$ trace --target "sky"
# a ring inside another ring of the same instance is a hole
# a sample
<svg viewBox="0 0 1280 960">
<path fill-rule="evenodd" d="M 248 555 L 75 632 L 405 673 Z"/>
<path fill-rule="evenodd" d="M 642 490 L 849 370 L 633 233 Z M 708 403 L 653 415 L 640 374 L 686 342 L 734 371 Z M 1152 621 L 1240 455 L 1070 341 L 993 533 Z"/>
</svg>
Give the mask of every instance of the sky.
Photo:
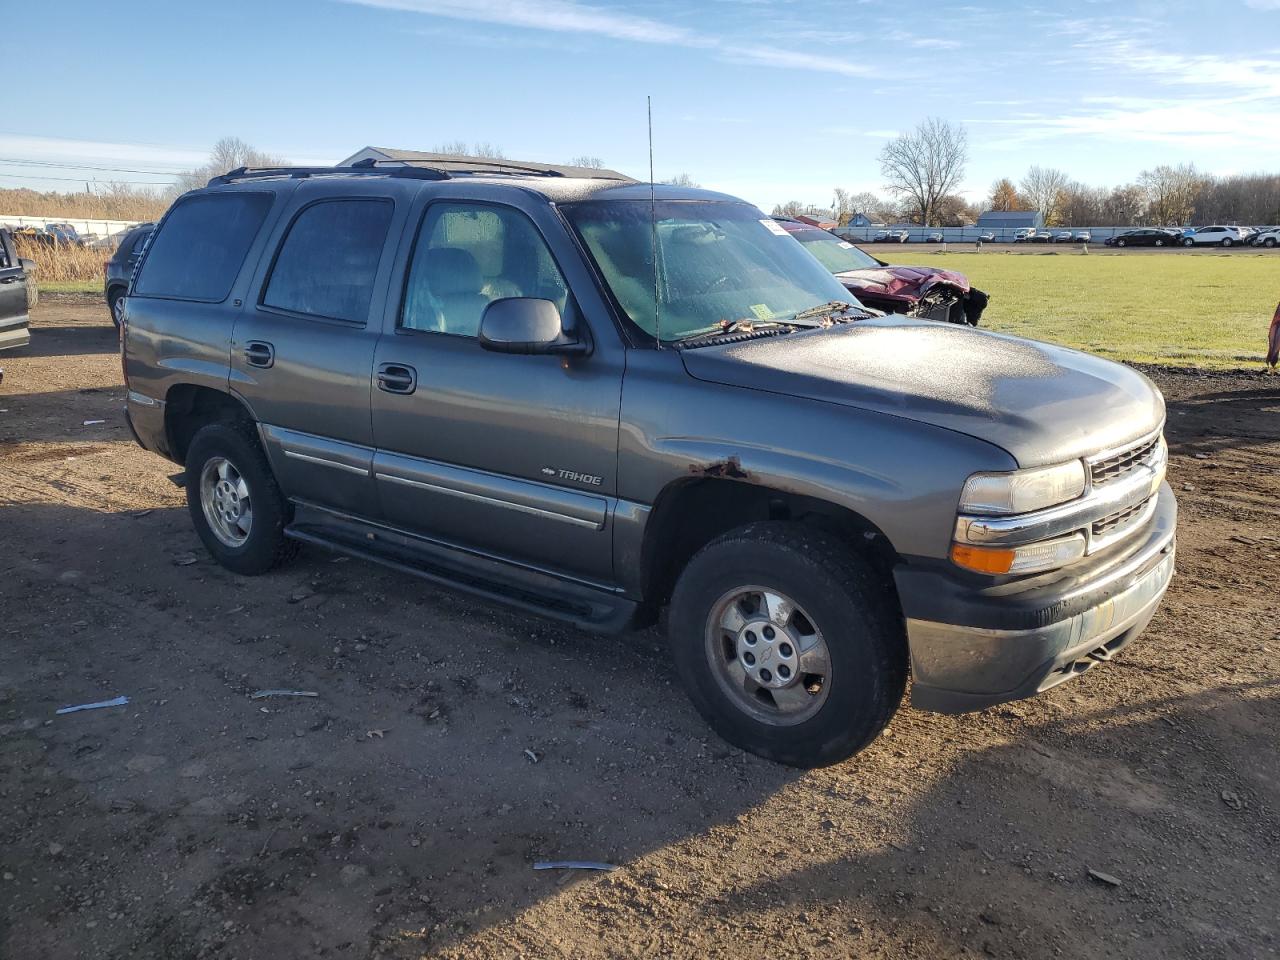
<svg viewBox="0 0 1280 960">
<path fill-rule="evenodd" d="M 458 140 L 495 143 L 510 158 L 562 162 L 584 154 L 644 180 L 649 166 L 644 98 L 652 96 L 656 177 L 687 173 L 700 184 L 745 198 L 767 209 L 788 199 L 829 206 L 834 188 L 882 191 L 878 155 L 887 139 L 933 115 L 965 126 L 971 145 L 963 192 L 979 203 L 997 177 L 1019 178 L 1031 164 L 1057 167 L 1089 185 L 1125 183 L 1149 166 L 1188 162 L 1218 174 L 1280 169 L 1280 0 L 1042 0 L 648 0 L 222 0 L 218 3 L 62 0 L 7 5 L 5 36 L 26 38 L 44 53 L 0 121 L 0 186 L 85 190 L 84 179 L 166 184 L 167 173 L 200 165 L 216 138 L 232 135 L 296 163 L 333 163 L 367 145 L 423 149 Z"/>
</svg>

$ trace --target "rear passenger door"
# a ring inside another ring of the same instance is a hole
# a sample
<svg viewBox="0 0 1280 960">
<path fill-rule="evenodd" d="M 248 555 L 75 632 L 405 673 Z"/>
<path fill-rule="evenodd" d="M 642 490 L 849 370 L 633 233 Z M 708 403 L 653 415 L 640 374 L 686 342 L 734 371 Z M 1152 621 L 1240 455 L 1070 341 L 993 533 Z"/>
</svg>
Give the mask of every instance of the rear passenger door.
<svg viewBox="0 0 1280 960">
<path fill-rule="evenodd" d="M 356 516 L 376 517 L 379 513 L 371 475 L 373 444 L 370 420 L 370 387 L 373 352 L 380 330 L 369 320 L 382 314 L 390 257 L 384 254 L 398 217 L 396 201 L 380 184 L 347 179 L 338 192 L 332 183 L 304 183 L 297 189 L 279 223 L 252 289 L 257 301 L 246 304 L 235 325 L 231 347 L 232 389 L 246 400 L 260 424 L 273 468 L 287 496 Z"/>
</svg>

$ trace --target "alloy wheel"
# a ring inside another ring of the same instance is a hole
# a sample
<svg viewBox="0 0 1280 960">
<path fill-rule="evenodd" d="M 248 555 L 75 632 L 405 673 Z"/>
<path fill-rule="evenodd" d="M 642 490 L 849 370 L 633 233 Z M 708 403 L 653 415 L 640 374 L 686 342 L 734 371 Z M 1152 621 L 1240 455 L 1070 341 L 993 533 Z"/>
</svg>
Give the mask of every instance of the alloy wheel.
<svg viewBox="0 0 1280 960">
<path fill-rule="evenodd" d="M 240 472 L 232 462 L 222 457 L 212 457 L 205 463 L 200 475 L 200 500 L 205 519 L 217 539 L 228 547 L 240 547 L 246 542 L 252 530 L 253 514 L 249 487 Z"/>
</svg>

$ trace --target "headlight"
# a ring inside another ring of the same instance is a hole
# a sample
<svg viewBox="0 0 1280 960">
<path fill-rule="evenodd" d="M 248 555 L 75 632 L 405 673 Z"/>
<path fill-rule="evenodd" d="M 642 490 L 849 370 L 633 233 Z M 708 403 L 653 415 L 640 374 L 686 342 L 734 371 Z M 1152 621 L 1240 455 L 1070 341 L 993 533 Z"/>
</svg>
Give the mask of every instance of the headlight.
<svg viewBox="0 0 1280 960">
<path fill-rule="evenodd" d="M 1053 466 L 1002 473 L 976 473 L 967 480 L 960 500 L 959 509 L 961 513 L 976 514 L 1018 514 L 1030 512 L 1070 501 L 1083 494 L 1086 486 L 1086 474 L 1082 461 L 1077 460 Z"/>
<path fill-rule="evenodd" d="M 953 544 L 951 551 L 951 560 L 963 568 L 986 574 L 1028 574 L 1062 567 L 1083 557 L 1087 542 L 1082 534 L 1076 534 L 1016 547 L 998 548 Z"/>
</svg>

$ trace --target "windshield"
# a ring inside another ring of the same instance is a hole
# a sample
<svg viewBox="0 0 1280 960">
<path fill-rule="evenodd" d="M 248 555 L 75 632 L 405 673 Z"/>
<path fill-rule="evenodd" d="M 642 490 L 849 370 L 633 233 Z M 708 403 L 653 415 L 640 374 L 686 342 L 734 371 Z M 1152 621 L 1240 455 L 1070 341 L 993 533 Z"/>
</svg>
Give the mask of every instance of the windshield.
<svg viewBox="0 0 1280 960">
<path fill-rule="evenodd" d="M 653 243 L 656 232 L 658 252 L 658 302 L 662 341 L 669 342 L 708 332 L 733 321 L 787 321 L 800 312 L 837 300 L 858 307 L 858 300 L 777 223 L 749 204 L 717 201 L 661 201 L 656 204 L 656 231 L 648 201 L 588 201 L 563 207 L 621 308 L 649 336 L 656 336 Z"/>
<path fill-rule="evenodd" d="M 822 229 L 797 222 L 782 221 L 778 224 L 799 241 L 833 274 L 870 268 L 880 268 L 880 262 L 848 242 Z"/>
</svg>

